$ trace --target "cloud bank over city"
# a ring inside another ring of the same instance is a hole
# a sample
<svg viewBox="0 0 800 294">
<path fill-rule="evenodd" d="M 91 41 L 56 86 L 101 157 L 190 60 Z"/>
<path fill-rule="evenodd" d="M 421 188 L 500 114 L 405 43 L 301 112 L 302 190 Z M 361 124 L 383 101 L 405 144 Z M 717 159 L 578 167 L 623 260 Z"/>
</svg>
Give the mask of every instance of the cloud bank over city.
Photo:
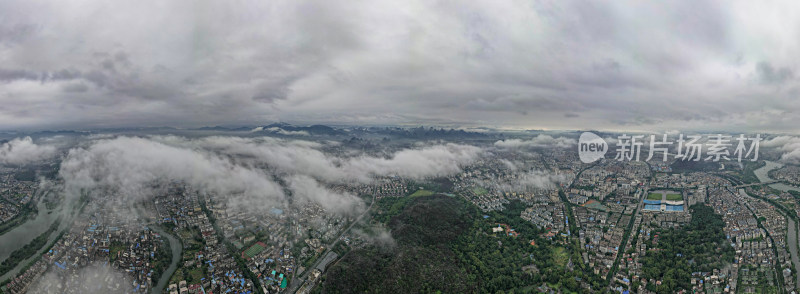
<svg viewBox="0 0 800 294">
<path fill-rule="evenodd" d="M 0 146 L 0 163 L 8 165 L 23 165 L 49 159 L 56 155 L 56 147 L 49 145 L 40 145 L 34 143 L 31 137 L 24 137 L 22 138 L 16 138 Z"/>
<path fill-rule="evenodd" d="M 128 293 L 134 288 L 130 286 L 133 284 L 132 279 L 121 270 L 115 269 L 110 266 L 97 263 L 93 263 L 77 270 L 74 276 L 62 276 L 52 271 L 47 272 L 44 277 L 31 286 L 31 293 L 46 293 L 50 294 L 61 293 L 67 285 L 78 288 L 86 293 L 93 292 L 102 291 L 106 293 Z"/>
<path fill-rule="evenodd" d="M 65 194 L 73 200 L 88 192 L 100 195 L 117 195 L 133 203 L 148 199 L 156 193 L 158 186 L 177 181 L 206 193 L 224 196 L 229 205 L 242 210 L 262 212 L 272 207 L 285 207 L 291 203 L 316 203 L 331 213 L 348 214 L 362 211 L 366 207 L 362 199 L 351 193 L 335 191 L 329 186 L 344 183 L 370 183 L 378 177 L 395 176 L 412 179 L 421 179 L 451 175 L 479 159 L 483 150 L 475 146 L 452 144 L 426 146 L 414 149 L 404 149 L 379 157 L 361 154 L 345 157 L 321 152 L 322 143 L 298 140 L 212 136 L 193 139 L 178 136 L 120 137 L 93 140 L 83 146 L 72 148 L 62 162 L 59 174 L 64 181 Z M 35 145 L 40 149 L 53 147 Z"/>
<path fill-rule="evenodd" d="M 495 146 L 504 149 L 536 148 L 541 148 L 545 147 L 552 148 L 568 148 L 577 144 L 577 142 L 574 138 L 558 137 L 554 138 L 553 136 L 542 134 L 528 140 L 520 139 L 514 139 L 500 140 L 494 143 Z"/>
<path fill-rule="evenodd" d="M 773 147 L 781 152 L 780 161 L 785 163 L 796 164 L 800 164 L 800 137 L 792 136 L 779 136 L 766 141 L 761 145 L 768 148 Z"/>
<path fill-rule="evenodd" d="M 800 85 L 797 73 L 800 48 L 800 5 L 790 1 L 769 4 L 735 0 L 719 6 L 707 1 L 638 2 L 620 1 L 600 5 L 578 1 L 497 2 L 365 1 L 242 1 L 237 3 L 202 1 L 117 1 L 113 3 L 98 1 L 3 1 L 0 5 L 0 126 L 4 129 L 78 128 L 153 126 L 259 125 L 273 121 L 318 123 L 475 125 L 516 128 L 633 130 L 705 129 L 793 131 L 794 122 L 800 121 Z"/>
</svg>

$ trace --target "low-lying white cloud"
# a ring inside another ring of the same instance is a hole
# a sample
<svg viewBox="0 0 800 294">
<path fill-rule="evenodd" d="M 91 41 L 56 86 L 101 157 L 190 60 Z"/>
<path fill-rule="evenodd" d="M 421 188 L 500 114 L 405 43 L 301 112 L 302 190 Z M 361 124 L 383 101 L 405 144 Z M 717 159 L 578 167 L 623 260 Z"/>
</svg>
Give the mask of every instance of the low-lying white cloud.
<svg viewBox="0 0 800 294">
<path fill-rule="evenodd" d="M 475 146 L 449 143 L 440 145 L 427 146 L 414 149 L 404 149 L 384 157 L 367 156 L 362 154 L 353 156 L 343 157 L 329 155 L 320 150 L 324 146 L 320 143 L 302 140 L 286 140 L 267 137 L 257 138 L 226 137 L 216 136 L 190 140 L 182 137 L 170 136 L 159 136 L 152 139 L 170 144 L 196 149 L 207 149 L 240 158 L 244 158 L 263 164 L 280 173 L 297 174 L 305 174 L 326 182 L 339 182 L 356 181 L 367 183 L 377 176 L 397 176 L 415 179 L 448 175 L 461 171 L 462 167 L 476 161 L 483 151 Z"/>
<path fill-rule="evenodd" d="M 330 212 L 341 214 L 364 211 L 365 206 L 362 200 L 351 193 L 345 192 L 336 192 L 326 188 L 313 178 L 305 175 L 296 175 L 288 178 L 288 185 L 291 190 L 295 200 L 304 201 L 311 201 L 319 204 Z"/>
<path fill-rule="evenodd" d="M 274 133 L 282 135 L 293 136 L 309 136 L 310 134 L 306 131 L 291 131 L 287 130 L 277 127 L 271 127 L 264 130 Z"/>
<path fill-rule="evenodd" d="M 392 235 L 390 231 L 381 225 L 374 225 L 363 228 L 354 228 L 352 231 L 353 234 L 358 237 L 369 243 L 377 246 L 384 249 L 392 249 L 396 246 L 396 242 Z"/>
<path fill-rule="evenodd" d="M 70 289 L 78 292 L 75 293 L 129 293 L 134 290 L 132 279 L 122 271 L 118 271 L 112 268 L 108 265 L 102 265 L 97 263 L 93 263 L 86 267 L 80 269 L 74 273 L 64 273 L 60 274 L 52 270 L 53 267 L 48 271 L 31 286 L 29 293 L 64 293 L 68 284 Z"/>
<path fill-rule="evenodd" d="M 361 156 L 349 160 L 342 163 L 342 170 L 359 177 L 381 175 L 394 175 L 402 177 L 416 179 L 443 176 L 459 172 L 462 166 L 469 164 L 476 160 L 483 150 L 474 146 L 448 143 L 449 144 L 425 147 L 421 149 L 406 149 L 398 152 L 388 158 L 382 158 Z"/>
<path fill-rule="evenodd" d="M 123 137 L 96 140 L 85 146 L 71 149 L 62 163 L 60 172 L 68 195 L 75 197 L 86 191 L 102 191 L 101 195 L 119 195 L 135 202 L 152 196 L 154 184 L 181 181 L 194 188 L 225 197 L 231 206 L 248 210 L 256 210 L 288 205 L 289 201 L 283 191 L 287 187 L 298 204 L 309 201 L 320 205 L 329 212 L 344 214 L 362 210 L 365 206 L 361 199 L 350 193 L 332 191 L 328 185 L 350 182 L 371 183 L 375 177 L 394 176 L 416 179 L 444 176 L 459 172 L 462 168 L 478 159 L 482 152 L 481 148 L 469 145 L 447 144 L 401 150 L 383 157 L 370 156 L 362 154 L 342 156 L 321 151 L 329 144 L 302 140 L 286 140 L 267 137 L 249 138 L 216 136 L 191 139 L 177 136 Z"/>
<path fill-rule="evenodd" d="M 567 179 L 562 175 L 554 174 L 549 172 L 535 170 L 520 174 L 517 178 L 506 181 L 500 184 L 501 189 L 505 191 L 524 192 L 524 191 L 539 190 L 543 189 L 548 190 L 557 188 L 558 184 L 563 182 Z"/>
<path fill-rule="evenodd" d="M 225 158 L 211 154 L 172 146 L 142 138 L 120 137 L 114 139 L 98 141 L 89 147 L 72 149 L 61 165 L 60 175 L 64 180 L 67 195 L 77 196 L 83 191 L 90 191 L 100 188 L 133 200 L 140 200 L 151 196 L 153 184 L 168 181 L 182 181 L 196 188 L 221 195 L 257 200 L 263 205 L 280 205 L 284 196 L 280 186 L 271 180 L 265 173 L 250 167 L 236 164 Z"/>
<path fill-rule="evenodd" d="M 800 164 L 800 137 L 790 136 L 780 136 L 767 140 L 760 143 L 760 147 L 771 148 L 775 148 L 783 153 L 782 154 L 779 160 L 785 163 Z"/>
<path fill-rule="evenodd" d="M 16 138 L 4 144 L 0 148 L 0 162 L 7 165 L 22 165 L 37 162 L 51 158 L 56 155 L 57 150 L 54 146 L 46 145 L 39 145 L 34 143 L 31 137 L 26 137 L 22 138 Z"/>
<path fill-rule="evenodd" d="M 568 148 L 576 144 L 578 142 L 574 139 L 565 137 L 559 137 L 555 138 L 549 135 L 541 134 L 529 140 L 513 139 L 499 140 L 493 144 L 497 147 L 506 149 L 527 148 L 540 148 L 545 147 Z"/>
</svg>

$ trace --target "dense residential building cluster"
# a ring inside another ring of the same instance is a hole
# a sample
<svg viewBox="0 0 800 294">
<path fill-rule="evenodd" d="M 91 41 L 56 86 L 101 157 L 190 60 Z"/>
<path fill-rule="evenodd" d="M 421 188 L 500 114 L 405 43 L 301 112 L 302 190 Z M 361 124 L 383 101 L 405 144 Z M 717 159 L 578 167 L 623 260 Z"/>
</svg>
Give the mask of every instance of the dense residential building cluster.
<svg viewBox="0 0 800 294">
<path fill-rule="evenodd" d="M 551 202 L 540 202 L 534 204 L 523 211 L 520 216 L 523 219 L 529 221 L 540 228 L 551 230 L 556 233 L 565 231 L 566 225 L 566 216 L 563 204 L 558 202 L 555 203 Z"/>
<path fill-rule="evenodd" d="M 406 180 L 395 177 L 389 177 L 376 180 L 374 184 L 366 185 L 358 191 L 362 194 L 373 195 L 378 199 L 385 197 L 401 197 L 409 194 L 409 188 Z"/>
<path fill-rule="evenodd" d="M 774 170 L 769 173 L 770 177 L 777 180 L 782 180 L 797 185 L 800 181 L 800 167 L 793 165 L 787 165 L 775 170 Z"/>
<path fill-rule="evenodd" d="M 164 240 L 160 235 L 147 227 L 131 221 L 122 210 L 109 209 L 104 211 L 98 210 L 93 214 L 79 216 L 73 224 L 33 266 L 13 280 L 6 287 L 10 293 L 24 293 L 32 288 L 42 292 L 80 293 L 93 292 L 116 292 L 120 289 L 130 289 L 147 292 L 154 287 L 154 277 L 162 273 L 166 267 L 165 263 L 168 259 L 166 252 L 168 250 Z M 121 280 L 98 281 L 88 285 L 81 275 L 82 269 L 89 266 L 98 267 L 100 271 L 122 273 Z M 28 277 L 45 275 L 46 273 L 50 278 L 36 282 Z M 98 202 L 90 205 L 103 205 Z M 125 280 L 130 284 L 122 284 Z"/>
<path fill-rule="evenodd" d="M 558 191 L 560 187 L 567 184 L 573 180 L 576 171 L 571 169 L 548 168 L 546 159 L 535 152 L 528 157 L 520 158 L 518 154 L 503 154 L 511 158 L 516 158 L 516 164 L 512 164 L 508 159 L 500 158 L 493 160 L 483 160 L 467 168 L 463 172 L 449 178 L 453 184 L 453 191 L 471 202 L 485 212 L 492 211 L 502 211 L 510 201 L 518 200 L 528 204 L 552 202 L 558 202 Z M 552 181 L 554 184 L 546 185 L 538 184 Z M 569 168 L 579 168 L 581 165 L 574 165 Z"/>
<path fill-rule="evenodd" d="M 23 212 L 29 211 L 33 208 L 29 204 L 34 196 L 35 189 L 38 185 L 38 182 L 34 181 L 21 181 L 14 178 L 13 173 L 5 173 L 7 174 L 2 174 L 0 184 L 0 224 L 7 222 L 13 219 Z"/>
</svg>

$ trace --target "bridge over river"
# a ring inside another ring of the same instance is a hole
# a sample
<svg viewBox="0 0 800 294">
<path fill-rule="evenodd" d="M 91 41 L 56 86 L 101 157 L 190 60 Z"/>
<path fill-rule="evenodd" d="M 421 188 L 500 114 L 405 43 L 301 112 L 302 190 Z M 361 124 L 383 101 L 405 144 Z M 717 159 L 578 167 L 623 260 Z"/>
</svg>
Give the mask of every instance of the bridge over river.
<svg viewBox="0 0 800 294">
<path fill-rule="evenodd" d="M 755 183 L 741 185 L 735 186 L 732 188 L 739 190 L 737 189 L 754 186 L 769 185 L 775 184 L 782 183 L 782 181 L 776 180 L 770 180 L 770 181 Z"/>
</svg>

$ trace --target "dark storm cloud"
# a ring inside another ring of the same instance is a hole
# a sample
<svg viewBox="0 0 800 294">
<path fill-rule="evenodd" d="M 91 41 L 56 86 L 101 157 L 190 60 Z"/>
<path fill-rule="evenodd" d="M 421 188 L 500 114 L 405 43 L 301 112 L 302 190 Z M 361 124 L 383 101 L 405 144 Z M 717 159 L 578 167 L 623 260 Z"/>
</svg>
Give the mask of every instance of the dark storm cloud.
<svg viewBox="0 0 800 294">
<path fill-rule="evenodd" d="M 31 71 L 26 70 L 14 69 L 0 69 L 0 81 L 28 80 L 39 80 L 39 74 Z"/>
<path fill-rule="evenodd" d="M 363 1 L 241 1 L 236 3 L 201 1 L 46 2 L 48 1 L 0 1 L 0 125 L 16 128 L 139 126 L 199 126 L 221 124 L 260 124 L 267 121 L 370 124 L 419 123 L 488 125 L 525 128 L 691 129 L 696 128 L 754 128 L 783 130 L 800 118 L 800 100 L 792 99 L 800 86 L 794 74 L 799 62 L 800 6 L 793 2 L 757 5 L 750 2 L 677 1 L 659 2 L 618 1 L 607 3 L 576 1 L 499 2 Z"/>
</svg>

